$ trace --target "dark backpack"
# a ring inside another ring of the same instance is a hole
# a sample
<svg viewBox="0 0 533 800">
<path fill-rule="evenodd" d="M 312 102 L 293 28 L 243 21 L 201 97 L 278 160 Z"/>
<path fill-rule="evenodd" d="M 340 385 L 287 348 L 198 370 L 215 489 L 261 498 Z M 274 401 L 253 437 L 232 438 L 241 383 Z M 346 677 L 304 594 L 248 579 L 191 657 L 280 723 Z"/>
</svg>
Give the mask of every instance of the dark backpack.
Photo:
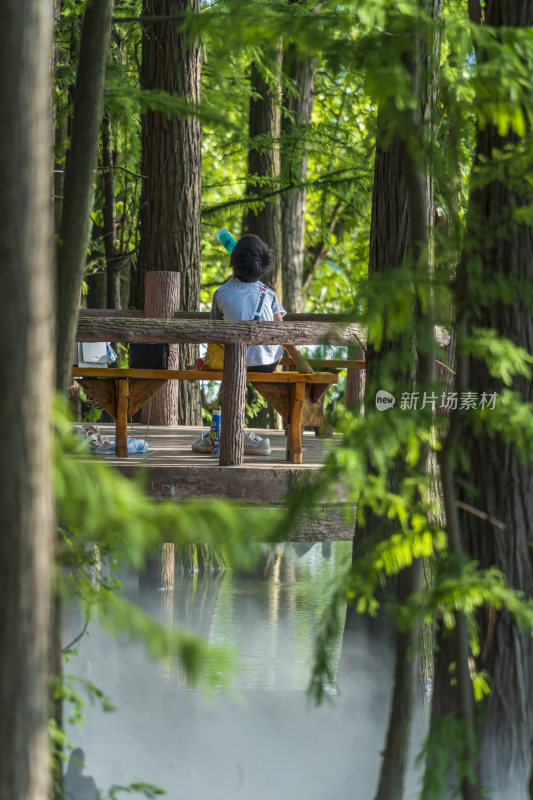
<svg viewBox="0 0 533 800">
<path fill-rule="evenodd" d="M 130 343 L 129 366 L 130 369 L 168 369 L 169 349 L 169 344 L 151 343 Z"/>
</svg>

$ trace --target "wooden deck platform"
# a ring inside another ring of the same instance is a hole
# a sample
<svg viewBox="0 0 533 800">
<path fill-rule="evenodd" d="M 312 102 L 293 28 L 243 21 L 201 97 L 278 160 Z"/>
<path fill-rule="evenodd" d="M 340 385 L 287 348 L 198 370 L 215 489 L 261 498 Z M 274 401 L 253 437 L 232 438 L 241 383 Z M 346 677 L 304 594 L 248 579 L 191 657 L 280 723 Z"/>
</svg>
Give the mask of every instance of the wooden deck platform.
<svg viewBox="0 0 533 800">
<path fill-rule="evenodd" d="M 172 428 L 131 423 L 128 427 L 128 436 L 147 440 L 149 449 L 145 455 L 130 455 L 128 459 L 117 458 L 114 454 L 103 456 L 104 460 L 129 477 L 140 467 L 148 471 L 146 484 L 149 495 L 158 499 L 187 499 L 193 497 L 223 497 L 252 505 L 282 505 L 289 490 L 303 482 L 320 468 L 328 448 L 335 445 L 335 439 L 317 439 L 310 430 L 303 433 L 303 464 L 297 465 L 285 461 L 286 438 L 283 431 L 254 429 L 257 434 L 270 439 L 272 453 L 269 457 L 246 455 L 244 465 L 232 467 L 219 467 L 217 456 L 192 453 L 191 445 L 205 428 L 180 426 Z M 296 541 L 346 540 L 353 538 L 354 524 L 354 510 L 345 519 L 345 495 L 339 488 L 332 497 L 325 498 L 320 513 L 312 509 L 297 531 L 290 534 L 289 539 Z M 99 424 L 100 431 L 111 440 L 114 436 L 114 424 Z"/>
</svg>

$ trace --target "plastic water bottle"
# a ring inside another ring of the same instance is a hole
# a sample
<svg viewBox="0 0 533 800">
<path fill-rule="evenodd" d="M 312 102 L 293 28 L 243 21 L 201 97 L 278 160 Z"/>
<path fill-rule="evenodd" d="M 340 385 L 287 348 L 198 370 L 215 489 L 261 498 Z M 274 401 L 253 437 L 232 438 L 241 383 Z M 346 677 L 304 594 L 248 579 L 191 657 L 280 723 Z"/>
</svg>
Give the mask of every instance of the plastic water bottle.
<svg viewBox="0 0 533 800">
<path fill-rule="evenodd" d="M 219 454 L 219 440 L 220 434 L 221 414 L 221 410 L 213 410 L 209 436 L 212 441 L 213 445 L 213 454 Z"/>
<path fill-rule="evenodd" d="M 231 254 L 237 242 L 229 232 L 226 228 L 221 228 L 216 232 L 216 236 L 217 240 L 221 243 L 228 253 Z"/>
</svg>

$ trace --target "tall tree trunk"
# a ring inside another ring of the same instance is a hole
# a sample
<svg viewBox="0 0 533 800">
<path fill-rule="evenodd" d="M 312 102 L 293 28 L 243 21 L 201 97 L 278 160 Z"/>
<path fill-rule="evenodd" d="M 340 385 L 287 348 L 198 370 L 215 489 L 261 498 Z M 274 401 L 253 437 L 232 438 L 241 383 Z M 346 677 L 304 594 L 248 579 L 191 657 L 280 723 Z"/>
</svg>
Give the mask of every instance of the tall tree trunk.
<svg viewBox="0 0 533 800">
<path fill-rule="evenodd" d="M 463 442 L 470 461 L 470 471 L 466 478 L 473 492 L 462 491 L 462 498 L 504 525 L 504 529 L 469 513 L 461 513 L 467 551 L 484 569 L 495 565 L 504 573 L 510 585 L 531 598 L 533 591 L 533 463 L 531 452 L 527 461 L 520 457 L 517 447 L 502 436 L 490 437 L 487 432 L 473 433 L 467 419 Z M 499 291 L 479 304 L 479 310 L 469 309 L 469 324 L 492 329 L 532 353 L 533 349 L 533 314 L 520 289 L 533 283 L 533 225 L 516 222 L 516 210 L 533 203 L 533 194 L 526 178 L 521 184 L 513 171 L 474 190 L 471 199 L 471 223 L 466 241 L 467 268 L 471 269 L 471 292 L 479 291 L 481 276 L 485 286 L 495 286 L 505 279 L 514 289 L 512 300 L 505 300 Z M 486 714 L 480 729 L 483 778 L 488 784 L 506 790 L 506 797 L 519 799 L 525 796 L 533 733 L 533 639 L 513 622 L 507 613 L 488 610 L 482 615 L 480 636 L 484 646 L 479 665 L 491 675 L 491 692 L 485 703 Z M 529 129 L 522 139 L 513 134 L 501 137 L 495 127 L 489 125 L 477 133 L 475 166 L 485 170 L 494 162 L 501 169 L 501 152 L 515 152 L 515 165 L 532 152 L 533 137 Z M 517 3 L 510 0 L 487 0 L 484 23 L 491 26 L 533 27 L 533 1 Z M 469 366 L 470 382 L 469 389 L 475 392 L 500 392 L 505 388 L 502 382 L 491 378 L 483 360 L 471 358 Z M 525 403 L 533 403 L 533 381 L 517 376 L 511 385 Z"/>
<path fill-rule="evenodd" d="M 410 750 L 411 728 L 417 702 L 416 691 L 418 684 L 418 659 L 416 655 L 420 640 L 419 624 L 415 624 L 406 630 L 397 631 L 394 685 L 386 743 L 375 800 L 402 800 Z M 415 264 L 424 268 L 429 279 L 431 269 L 431 245 L 427 226 L 433 215 L 433 181 L 427 163 L 416 164 L 414 153 L 405 148 L 403 166 L 406 182 L 409 225 L 409 249 Z M 413 40 L 413 52 L 405 55 L 412 67 L 413 92 L 419 101 L 410 119 L 413 139 L 422 143 L 426 135 L 425 126 L 432 127 L 432 111 L 436 101 L 436 78 L 439 62 L 440 38 L 435 34 L 429 43 Z M 433 325 L 432 304 L 430 300 L 428 310 L 423 310 L 418 297 L 414 304 L 414 313 L 417 323 L 417 332 L 424 336 L 425 341 L 417 342 L 416 385 L 418 390 L 430 389 L 434 378 Z M 419 559 L 399 574 L 396 597 L 400 603 L 405 603 L 411 594 L 422 591 L 423 562 Z M 422 446 L 417 468 L 422 472 L 426 471 L 429 452 L 428 446 Z M 421 88 L 420 77 L 424 61 L 427 66 L 428 84 Z M 441 12 L 441 0 L 431 1 L 435 20 Z M 427 58 L 428 51 L 435 58 Z"/>
<path fill-rule="evenodd" d="M 150 270 L 146 275 L 145 288 L 145 313 L 147 317 L 160 319 L 172 318 L 179 309 L 180 299 L 180 274 L 169 270 L 159 271 Z M 141 410 L 141 421 L 145 424 L 153 424 L 169 426 L 176 425 L 178 418 L 178 394 L 171 385 L 173 381 L 167 381 L 148 401 Z M 178 369 L 179 345 L 170 344 L 169 349 L 167 369 Z"/>
<path fill-rule="evenodd" d="M 2 510 L 2 533 L 0 537 L 0 584 L 3 592 L 0 607 L 0 651 L 3 660 L 0 675 L 0 800 L 42 800 L 50 795 L 50 763 L 47 724 L 49 705 L 49 664 L 54 513 L 51 488 L 50 415 L 54 373 L 52 267 L 52 210 L 50 200 L 50 67 L 52 4 L 43 0 L 5 0 L 3 7 L 3 36 L 0 54 L 0 100 L 2 111 L 0 134 L 0 224 L 0 293 L 4 300 L 0 323 L 2 390 L 0 394 L 0 417 L 4 423 L 0 453 L 0 506 Z"/>
<path fill-rule="evenodd" d="M 382 106 L 378 111 L 378 129 L 375 159 L 369 258 L 369 277 L 374 276 L 382 281 L 384 276 L 402 266 L 412 246 L 408 175 L 413 170 L 413 160 L 401 138 L 397 135 L 389 136 L 390 125 L 401 112 Z M 366 353 L 365 409 L 373 414 L 375 395 L 379 389 L 393 390 L 411 385 L 414 373 L 415 340 L 404 335 L 388 338 L 386 334 L 378 350 L 369 342 Z M 431 136 L 432 126 L 431 114 L 435 103 L 440 46 L 439 36 L 433 36 L 432 47 L 422 46 L 420 74 L 425 76 L 426 84 L 419 89 L 419 105 L 416 112 L 422 123 L 419 127 L 419 136 L 425 140 Z M 368 536 L 384 536 L 392 531 L 391 523 L 368 512 L 365 516 L 365 523 L 360 533 L 356 532 L 354 540 L 354 560 L 357 556 L 359 544 Z M 431 226 L 433 222 L 433 183 L 430 170 L 425 169 L 425 200 L 424 219 L 416 223 Z M 403 460 L 399 459 L 390 470 L 390 491 L 397 491 L 403 471 Z M 441 12 L 443 0 L 421 0 L 421 6 L 435 21 Z M 428 269 L 432 262 L 432 244 L 428 239 Z M 406 53 L 405 58 L 413 58 L 412 53 Z"/>
<path fill-rule="evenodd" d="M 387 148 L 383 146 L 383 113 L 381 108 L 378 112 L 378 133 L 375 159 L 369 260 L 369 277 L 375 276 L 380 279 L 389 271 L 401 267 L 408 251 L 409 235 L 409 219 L 405 170 L 405 144 L 395 136 Z M 367 347 L 366 356 L 365 413 L 381 413 L 376 410 L 374 401 L 377 390 L 383 389 L 393 393 L 398 386 L 409 387 L 411 380 L 412 358 L 414 343 L 406 341 L 404 337 L 384 338 L 378 351 L 370 342 Z M 353 556 L 356 560 L 359 548 L 369 536 L 384 538 L 396 528 L 395 523 L 377 516 L 366 508 L 364 525 L 355 531 Z M 390 491 L 397 492 L 403 471 L 403 462 L 399 458 L 390 470 Z"/>
<path fill-rule="evenodd" d="M 289 115 L 283 117 L 281 129 L 282 135 L 281 170 L 284 183 L 297 185 L 281 195 L 282 268 L 283 300 L 286 311 L 301 313 L 303 305 L 302 294 L 306 196 L 306 187 L 301 185 L 306 179 L 307 171 L 306 132 L 311 120 L 314 87 L 316 74 L 316 60 L 304 57 L 299 53 L 295 45 L 291 45 L 283 54 L 283 70 L 285 78 L 290 80 L 291 86 L 284 99 L 284 106 Z"/>
<path fill-rule="evenodd" d="M 57 251 L 57 325 L 56 348 L 56 382 L 59 390 L 66 391 L 70 383 L 73 347 L 78 315 L 81 282 L 86 261 L 89 218 L 101 117 L 106 61 L 110 40 L 113 0 L 88 0 L 82 29 L 70 149 L 67 157 L 60 231 L 60 240 Z"/>
<path fill-rule="evenodd" d="M 404 143 L 395 136 L 386 148 L 384 144 L 387 110 L 381 107 L 378 111 L 376 150 L 375 158 L 369 257 L 369 277 L 375 276 L 379 279 L 385 272 L 401 267 L 408 250 L 409 234 L 408 202 L 405 169 Z M 366 416 L 377 412 L 374 401 L 377 389 L 385 389 L 394 393 L 395 386 L 403 384 L 408 387 L 410 362 L 406 365 L 400 361 L 400 354 L 405 346 L 399 339 L 382 341 L 379 351 L 370 343 L 366 350 L 366 373 L 364 403 Z M 346 618 L 343 647 L 346 652 L 346 673 L 349 668 L 352 637 L 364 627 L 373 639 L 390 641 L 393 636 L 392 621 L 382 613 L 376 621 L 368 619 L 363 621 L 352 605 L 348 604 Z M 356 524 L 351 558 L 355 562 L 372 541 L 387 538 L 397 527 L 365 508 L 363 524 Z M 402 463 L 398 459 L 389 470 L 390 491 L 397 491 L 402 473 Z M 395 587 L 390 583 L 380 591 L 378 599 L 383 603 L 386 592 L 390 593 Z"/>
<path fill-rule="evenodd" d="M 106 257 L 107 273 L 107 309 L 121 309 L 121 260 L 117 245 L 116 224 L 116 206 L 114 180 L 114 158 L 112 146 L 112 125 L 110 116 L 107 110 L 103 117 L 101 138 L 102 146 L 103 188 L 103 215 L 104 219 L 103 236 Z"/>
<path fill-rule="evenodd" d="M 414 94 L 418 101 L 413 113 L 403 112 L 388 104 L 379 108 L 370 243 L 369 276 L 374 276 L 384 288 L 383 277 L 402 267 L 408 254 L 416 266 L 425 266 L 428 276 L 431 263 L 428 227 L 433 215 L 432 183 L 426 162 L 415 163 L 415 156 L 421 159 L 423 150 L 413 155 L 400 133 L 390 134 L 391 126 L 422 142 L 426 136 L 426 127 L 431 127 L 431 109 L 434 102 L 434 78 L 431 69 L 429 85 L 420 86 L 420 75 L 424 62 L 431 63 L 426 43 L 406 34 L 404 19 L 391 14 L 389 35 L 398 34 L 398 42 L 404 41 L 406 49 L 401 58 L 410 67 Z M 385 747 L 375 800 L 402 800 L 409 755 L 410 735 L 418 682 L 418 662 L 415 655 L 419 639 L 418 626 L 396 633 L 394 685 Z M 418 388 L 429 387 L 433 378 L 434 357 L 430 343 L 433 338 L 433 320 L 422 309 L 417 295 L 413 295 L 413 310 L 418 332 L 423 330 L 426 341 L 416 342 L 413 328 L 401 336 L 385 336 L 378 350 L 370 344 L 366 357 L 367 371 L 365 413 L 375 414 L 374 400 L 377 390 L 384 389 L 396 394 L 416 380 Z M 361 531 L 356 531 L 353 552 L 354 564 L 368 543 L 388 536 L 398 529 L 398 521 L 381 518 L 369 509 L 365 509 L 365 522 Z M 405 603 L 410 594 L 422 590 L 422 564 L 415 562 L 384 588 L 379 598 L 382 602 L 386 592 L 394 593 L 399 603 Z M 404 459 L 395 459 L 388 472 L 388 489 L 397 493 L 405 471 Z M 428 452 L 423 446 L 419 461 L 419 470 L 425 471 Z M 430 5 L 435 18 L 440 12 L 441 2 L 431 0 Z M 382 636 L 388 635 L 390 625 L 382 621 L 378 625 Z M 355 616 L 350 608 L 346 623 L 353 627 Z M 431 64 L 434 73 L 438 66 L 438 58 Z"/>
<path fill-rule="evenodd" d="M 248 154 L 248 183 L 246 193 L 248 197 L 256 195 L 261 196 L 278 190 L 280 177 L 280 158 L 279 145 L 281 117 L 281 94 L 279 78 L 282 60 L 281 42 L 269 55 L 273 65 L 274 79 L 270 83 L 266 80 L 257 63 L 252 62 L 250 76 L 250 86 L 256 97 L 251 96 L 249 110 L 249 130 L 250 144 Z M 243 216 L 243 233 L 257 234 L 274 252 L 274 268 L 267 278 L 272 283 L 280 301 L 282 300 L 282 273 L 281 210 L 279 196 L 275 195 L 260 203 L 258 208 L 251 207 Z"/>
<path fill-rule="evenodd" d="M 533 345 L 533 318 L 519 289 L 533 280 L 533 228 L 526 224 L 517 224 L 515 209 L 532 204 L 531 190 L 526 181 L 520 186 L 514 165 L 512 175 L 502 174 L 499 153 L 515 151 L 515 158 L 507 162 L 516 165 L 525 152 L 531 152 L 531 133 L 521 140 L 513 134 L 501 137 L 492 125 L 477 133 L 473 176 L 477 185 L 470 198 L 465 241 L 457 282 L 457 304 L 464 335 L 472 325 L 492 329 L 531 352 Z M 443 474 L 443 483 L 450 484 L 450 494 L 487 514 L 487 520 L 456 508 L 456 525 L 462 534 L 464 550 L 483 568 L 498 567 L 505 575 L 510 585 L 530 597 L 533 591 L 533 563 L 529 543 L 533 537 L 533 464 L 520 459 L 517 449 L 500 435 L 491 438 L 486 431 L 473 431 L 468 413 L 463 420 L 457 419 L 455 437 L 467 453 L 470 466 L 468 475 Z M 482 650 L 476 668 L 488 671 L 491 681 L 491 693 L 485 701 L 479 729 L 482 782 L 511 800 L 526 797 L 533 730 L 533 649 L 531 637 L 516 626 L 506 612 L 487 609 L 478 617 Z M 485 24 L 505 27 L 533 26 L 533 2 L 488 1 L 485 6 Z M 454 389 L 483 393 L 501 392 L 505 387 L 489 375 L 485 361 L 464 356 L 458 358 L 457 374 L 462 383 Z M 445 640 L 439 647 L 435 677 L 435 704 L 437 713 L 450 713 L 450 681 L 445 656 L 447 645 Z M 525 402 L 533 402 L 533 384 L 524 378 L 515 378 L 512 387 Z M 500 286 L 503 279 L 514 285 L 514 298 L 504 301 L 501 290 L 490 291 L 490 287 Z M 479 179 L 478 168 L 487 176 L 494 162 L 501 180 Z M 469 4 L 472 21 L 480 22 L 476 3 Z M 480 280 L 489 291 L 480 292 Z M 483 51 L 476 56 L 482 63 Z"/>
<path fill-rule="evenodd" d="M 136 297 L 136 306 L 144 307 L 144 274 L 149 270 L 181 272 L 181 311 L 199 310 L 201 256 L 200 243 L 201 189 L 201 124 L 197 116 L 181 118 L 175 115 L 168 117 L 160 111 L 149 111 L 142 117 L 142 173 L 144 177 L 140 213 L 140 241 Z M 165 20 L 159 23 L 150 22 L 143 25 L 142 64 L 140 78 L 142 88 L 163 90 L 198 103 L 200 98 L 201 56 L 199 43 L 190 41 L 188 29 L 182 22 Z M 179 393 L 178 418 L 181 424 L 201 424 L 201 399 L 198 385 L 180 381 L 173 389 Z M 143 15 L 148 16 L 185 14 L 190 11 L 199 12 L 199 0 L 143 0 Z M 181 345 L 179 358 L 180 368 L 197 360 L 197 345 Z"/>
</svg>

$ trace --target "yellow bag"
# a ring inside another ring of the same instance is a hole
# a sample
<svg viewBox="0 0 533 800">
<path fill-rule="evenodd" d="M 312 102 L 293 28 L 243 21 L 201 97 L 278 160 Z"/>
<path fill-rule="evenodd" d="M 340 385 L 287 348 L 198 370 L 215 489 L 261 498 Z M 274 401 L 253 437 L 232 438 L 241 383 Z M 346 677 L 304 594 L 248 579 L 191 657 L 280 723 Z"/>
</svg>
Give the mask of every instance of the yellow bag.
<svg viewBox="0 0 533 800">
<path fill-rule="evenodd" d="M 216 343 L 208 343 L 204 364 L 202 368 L 204 370 L 219 371 L 223 369 L 224 353 L 224 345 Z"/>
<path fill-rule="evenodd" d="M 224 345 L 216 343 L 208 343 L 203 370 L 219 371 L 223 370 L 224 354 Z M 261 284 L 260 287 L 252 319 L 255 320 L 260 320 L 260 314 L 264 301 L 266 295 L 267 287 Z"/>
</svg>

